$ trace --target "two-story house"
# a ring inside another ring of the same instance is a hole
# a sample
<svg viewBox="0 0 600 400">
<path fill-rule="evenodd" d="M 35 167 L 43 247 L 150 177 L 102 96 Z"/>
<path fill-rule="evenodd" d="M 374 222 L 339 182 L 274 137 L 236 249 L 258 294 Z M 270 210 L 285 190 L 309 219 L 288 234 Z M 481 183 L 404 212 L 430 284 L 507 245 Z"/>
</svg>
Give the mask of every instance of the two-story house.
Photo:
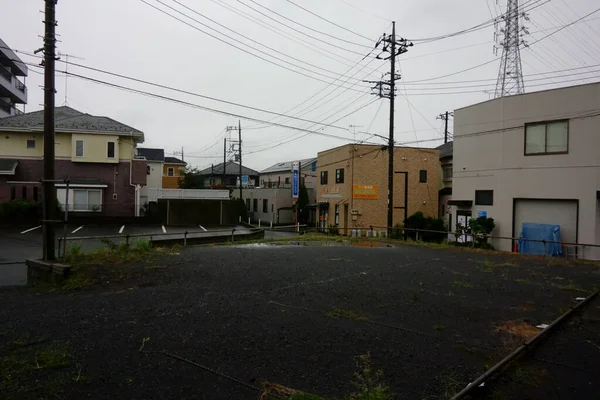
<svg viewBox="0 0 600 400">
<path fill-rule="evenodd" d="M 162 188 L 167 189 L 175 189 L 179 188 L 179 179 L 183 170 L 187 165 L 184 161 L 174 157 L 164 157 L 163 171 L 162 184 Z"/>
<path fill-rule="evenodd" d="M 493 235 L 501 237 L 520 237 L 524 223 L 529 223 L 559 226 L 562 243 L 600 244 L 600 82 L 584 85 L 568 87 L 499 98 L 459 109 L 455 111 L 454 130 L 452 215 L 456 222 L 464 224 L 469 218 L 484 214 L 495 219 L 496 225 Z M 600 259 L 599 248 L 576 246 L 577 257 Z M 495 239 L 492 244 L 498 249 L 510 252 L 516 244 L 511 240 Z"/>
<path fill-rule="evenodd" d="M 134 158 L 134 148 L 145 139 L 143 132 L 106 117 L 85 114 L 69 107 L 57 107 L 55 111 L 55 175 L 57 179 L 69 179 L 68 197 L 65 183 L 56 183 L 58 200 L 64 209 L 68 199 L 69 211 L 80 213 L 97 213 L 108 216 L 138 216 L 140 188 L 146 184 L 146 161 Z M 0 119 L 0 202 L 21 199 L 32 201 L 40 201 L 43 195 L 40 182 L 43 176 L 43 153 L 44 141 L 43 110 Z"/>
<path fill-rule="evenodd" d="M 143 207 L 147 205 L 148 201 L 148 193 L 149 189 L 161 189 L 163 184 L 164 167 L 163 167 L 165 158 L 163 149 L 151 148 L 138 148 L 136 150 L 137 157 L 145 159 L 147 164 L 147 171 L 146 169 L 147 179 L 146 185 L 140 190 L 140 205 Z"/>
<path fill-rule="evenodd" d="M 204 179 L 204 187 L 214 187 L 225 186 L 231 188 L 239 187 L 240 164 L 229 160 L 227 163 L 222 163 L 206 168 L 199 173 Z M 259 172 L 242 165 L 241 168 L 242 180 L 244 176 L 248 176 L 248 181 L 243 183 L 243 187 L 255 187 L 258 183 Z"/>
<path fill-rule="evenodd" d="M 294 161 L 287 161 L 285 162 L 280 162 L 265 169 L 260 172 L 260 187 L 267 188 L 292 188 L 292 165 Z M 315 189 L 317 181 L 316 174 L 316 167 L 317 157 L 299 160 L 300 166 L 300 173 L 301 183 L 305 185 L 308 188 Z"/>
</svg>

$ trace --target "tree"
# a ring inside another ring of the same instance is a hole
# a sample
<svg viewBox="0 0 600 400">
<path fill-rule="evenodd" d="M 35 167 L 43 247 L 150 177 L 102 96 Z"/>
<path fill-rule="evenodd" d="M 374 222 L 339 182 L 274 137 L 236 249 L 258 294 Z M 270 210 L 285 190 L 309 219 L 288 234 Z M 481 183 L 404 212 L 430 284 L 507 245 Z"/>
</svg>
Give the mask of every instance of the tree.
<svg viewBox="0 0 600 400">
<path fill-rule="evenodd" d="M 308 208 L 309 202 L 308 191 L 305 185 L 301 184 L 299 190 L 299 196 L 296 203 L 296 207 L 298 211 L 298 222 L 303 224 L 307 224 L 309 215 Z"/>
<path fill-rule="evenodd" d="M 204 189 L 204 179 L 200 172 L 198 168 L 190 167 L 186 167 L 181 170 L 179 181 L 179 188 L 184 189 Z"/>
</svg>

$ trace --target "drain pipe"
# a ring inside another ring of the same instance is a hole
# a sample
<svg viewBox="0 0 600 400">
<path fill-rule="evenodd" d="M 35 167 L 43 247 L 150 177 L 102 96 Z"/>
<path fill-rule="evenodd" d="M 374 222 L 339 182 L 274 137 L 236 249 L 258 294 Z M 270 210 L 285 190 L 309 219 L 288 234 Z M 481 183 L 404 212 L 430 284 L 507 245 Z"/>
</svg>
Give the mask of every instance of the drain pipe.
<svg viewBox="0 0 600 400">
<path fill-rule="evenodd" d="M 572 315 L 577 310 L 597 296 L 600 291 L 600 289 L 594 292 L 585 299 L 560 316 L 547 327 L 531 338 L 522 345 L 475 380 L 467 385 L 464 389 L 451 398 L 451 400 L 457 400 L 463 398 L 473 390 L 477 388 L 497 372 L 501 370 L 523 353 L 526 349 L 527 350 L 536 344 L 554 328 Z"/>
</svg>

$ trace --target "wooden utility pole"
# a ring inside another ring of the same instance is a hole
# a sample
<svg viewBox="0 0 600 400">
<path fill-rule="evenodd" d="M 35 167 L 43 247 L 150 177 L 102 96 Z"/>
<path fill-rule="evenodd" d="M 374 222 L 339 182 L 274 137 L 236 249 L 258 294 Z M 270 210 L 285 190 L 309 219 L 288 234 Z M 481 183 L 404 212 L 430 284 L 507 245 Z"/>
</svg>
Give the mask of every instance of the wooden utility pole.
<svg viewBox="0 0 600 400">
<path fill-rule="evenodd" d="M 224 158 L 222 178 L 222 183 L 223 187 L 225 185 L 226 171 L 226 164 L 227 142 L 227 138 L 224 138 Z"/>
<path fill-rule="evenodd" d="M 446 111 L 446 112 L 441 114 L 436 118 L 443 120 L 445 123 L 444 136 L 444 143 L 447 143 L 449 138 L 448 124 L 449 118 L 454 116 L 454 114 L 455 113 Z"/>
<path fill-rule="evenodd" d="M 241 124 L 241 120 L 238 120 L 238 132 L 239 160 L 239 180 L 240 184 L 239 193 L 239 198 L 242 199 L 243 192 L 242 189 L 242 144 L 241 135 L 242 131 Z"/>
<path fill-rule="evenodd" d="M 42 183 L 43 189 L 43 259 L 48 261 L 55 260 L 55 235 L 54 224 L 57 198 L 55 184 L 55 66 L 56 57 L 55 52 L 56 39 L 55 28 L 57 23 L 55 19 L 56 5 L 55 0 L 45 0 L 45 9 L 44 64 L 44 136 L 43 179 Z"/>
</svg>

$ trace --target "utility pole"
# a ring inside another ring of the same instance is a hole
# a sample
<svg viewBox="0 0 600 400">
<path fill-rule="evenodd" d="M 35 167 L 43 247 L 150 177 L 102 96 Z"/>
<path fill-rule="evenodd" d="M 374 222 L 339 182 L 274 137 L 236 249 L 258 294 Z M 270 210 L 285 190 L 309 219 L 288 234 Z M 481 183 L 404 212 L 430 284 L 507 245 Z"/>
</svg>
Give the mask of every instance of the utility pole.
<svg viewBox="0 0 600 400">
<path fill-rule="evenodd" d="M 238 126 L 227 126 L 226 129 L 229 132 L 234 131 L 238 131 L 238 142 L 237 140 L 238 148 L 239 173 L 239 186 L 240 184 L 239 191 L 239 198 L 242 199 L 243 192 L 242 185 L 242 145 L 241 134 L 242 130 L 241 125 L 241 120 L 238 121 Z M 235 146 L 236 141 L 230 140 Z"/>
<path fill-rule="evenodd" d="M 184 160 L 184 148 L 182 145 L 181 152 L 181 158 L 183 162 Z"/>
<path fill-rule="evenodd" d="M 55 236 L 54 223 L 57 198 L 55 184 L 55 74 L 55 63 L 56 59 L 55 50 L 56 41 L 55 28 L 57 24 L 55 19 L 56 5 L 56 0 L 45 0 L 45 17 L 44 22 L 45 26 L 44 47 L 44 137 L 43 182 L 43 228 L 44 232 L 43 249 L 43 259 L 47 261 L 55 260 Z"/>
<path fill-rule="evenodd" d="M 371 81 L 365 81 L 376 85 L 373 88 L 374 94 L 390 100 L 389 132 L 388 145 L 388 212 L 387 219 L 388 235 L 393 227 L 393 213 L 394 207 L 393 198 L 394 176 L 394 113 L 396 90 L 395 81 L 401 79 L 400 75 L 396 73 L 396 57 L 407 52 L 409 47 L 414 45 L 403 38 L 396 38 L 395 25 L 395 21 L 392 21 L 392 34 L 384 34 L 376 44 L 375 49 L 383 44 L 382 52 L 375 58 L 379 59 L 390 60 L 390 65 L 389 80 Z M 388 57 L 380 57 L 385 53 L 389 53 Z"/>
<path fill-rule="evenodd" d="M 448 141 L 449 136 L 448 125 L 449 118 L 454 116 L 454 114 L 455 113 L 446 111 L 446 112 L 441 114 L 436 118 L 445 121 L 444 138 L 445 145 Z"/>
<path fill-rule="evenodd" d="M 227 144 L 227 138 L 224 138 L 224 156 L 223 161 L 224 159 L 223 168 L 222 179 L 222 183 L 223 187 L 225 185 L 226 169 L 226 162 Z"/>
</svg>

